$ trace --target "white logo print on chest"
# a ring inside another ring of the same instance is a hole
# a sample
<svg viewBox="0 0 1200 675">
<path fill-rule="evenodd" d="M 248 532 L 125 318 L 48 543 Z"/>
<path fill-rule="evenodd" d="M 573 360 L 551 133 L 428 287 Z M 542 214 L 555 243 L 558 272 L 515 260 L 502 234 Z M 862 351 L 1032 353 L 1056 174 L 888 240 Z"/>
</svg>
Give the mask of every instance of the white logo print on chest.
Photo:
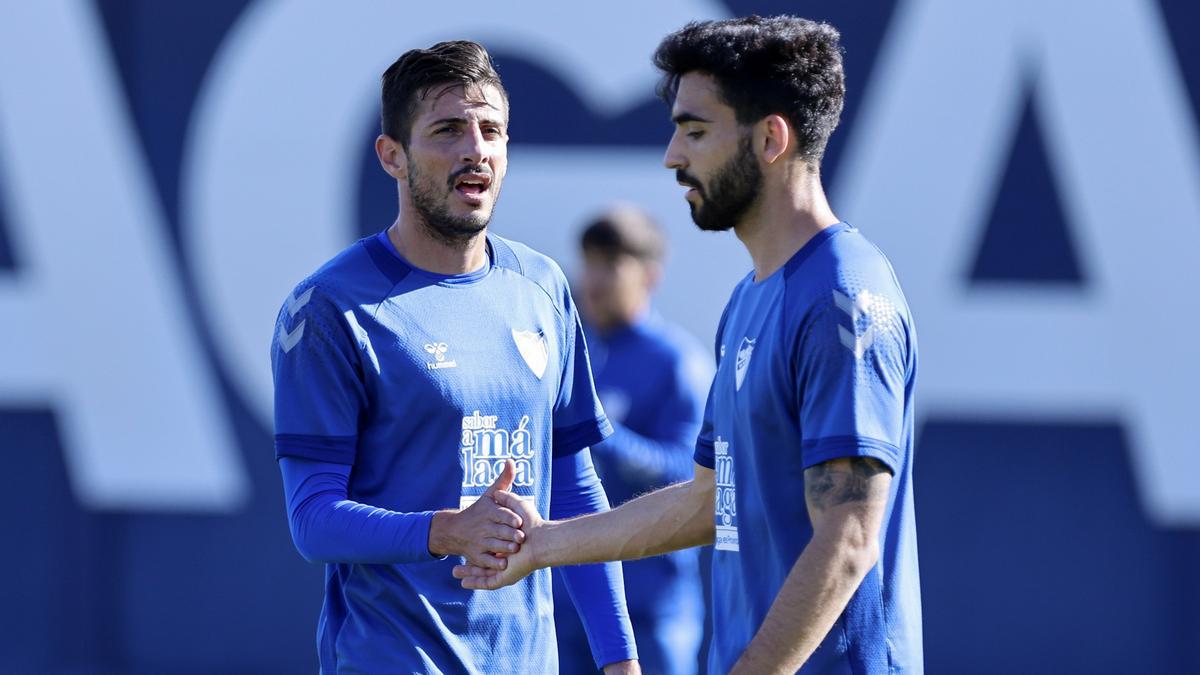
<svg viewBox="0 0 1200 675">
<path fill-rule="evenodd" d="M 456 368 L 457 364 L 455 360 L 446 360 L 446 354 L 448 350 L 448 344 L 444 342 L 433 342 L 424 345 L 425 351 L 434 357 L 435 361 L 431 362 L 427 362 L 427 368 L 431 370 L 449 368 Z"/>
<path fill-rule="evenodd" d="M 746 373 L 755 345 L 756 340 L 746 337 L 744 337 L 738 349 L 735 365 L 735 380 L 736 388 L 739 392 L 744 381 Z"/>
<path fill-rule="evenodd" d="M 521 356 L 528 367 L 539 380 L 543 378 L 548 362 L 548 349 L 543 332 L 523 331 L 518 331 L 514 329 L 511 334 Z"/>
</svg>

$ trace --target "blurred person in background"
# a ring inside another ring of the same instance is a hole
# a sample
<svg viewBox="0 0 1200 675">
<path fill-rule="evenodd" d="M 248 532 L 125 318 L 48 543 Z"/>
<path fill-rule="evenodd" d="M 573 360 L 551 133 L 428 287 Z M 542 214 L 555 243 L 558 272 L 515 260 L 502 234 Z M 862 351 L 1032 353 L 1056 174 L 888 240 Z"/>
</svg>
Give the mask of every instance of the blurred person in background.
<svg viewBox="0 0 1200 675">
<path fill-rule="evenodd" d="M 496 490 L 512 490 L 536 503 L 544 516 L 562 518 L 609 508 L 587 448 L 612 432 L 594 391 L 582 329 L 563 273 L 549 257 L 486 232 L 507 166 L 508 98 L 488 54 L 480 44 L 456 40 L 406 52 L 382 77 L 382 132 L 374 145 L 381 166 L 397 182 L 399 214 L 391 227 L 350 246 L 297 286 L 279 313 L 272 353 L 275 387 L 275 442 L 293 541 L 306 560 L 326 564 L 325 599 L 318 626 L 318 657 L 322 673 L 495 672 L 549 673 L 556 671 L 551 574 L 535 575 L 500 597 L 466 591 L 450 575 L 456 561 L 502 569 L 523 538 L 520 518 L 491 499 Z M 618 563 L 578 567 L 564 575 L 592 640 L 595 663 L 609 673 L 639 672 Z"/>
<path fill-rule="evenodd" d="M 593 461 L 614 506 L 641 494 L 692 477 L 692 452 L 702 419 L 705 395 L 712 378 L 712 357 L 693 336 L 652 309 L 651 296 L 661 280 L 667 241 L 661 229 L 644 211 L 632 206 L 618 206 L 599 216 L 582 230 L 580 244 L 583 263 L 578 295 L 597 390 L 615 434 L 592 448 Z M 703 629 L 704 607 L 697 548 L 624 563 L 626 594 L 643 672 L 676 675 L 695 672 Z M 555 573 L 556 624 L 563 672 L 583 672 L 590 668 L 587 644 L 557 569 Z"/>
<path fill-rule="evenodd" d="M 839 121 L 845 92 L 840 35 L 832 26 L 791 16 L 695 22 L 664 38 L 655 55 L 675 129 L 663 161 L 684 187 L 694 223 L 704 231 L 734 231 L 751 256 L 753 268 L 734 289 L 719 324 L 715 348 L 719 361 L 695 450 L 694 479 L 638 497 L 608 512 L 546 523 L 521 498 L 501 489 L 495 500 L 522 515 L 526 539 L 503 571 L 464 564 L 453 571 L 468 588 L 499 588 L 541 567 L 640 558 L 713 542 L 712 591 L 713 631 L 708 663 L 712 673 L 922 673 L 924 668 L 913 488 L 913 400 L 918 349 L 911 314 L 889 261 L 860 231 L 839 219 L 829 205 L 820 178 L 820 163 L 829 137 Z"/>
</svg>

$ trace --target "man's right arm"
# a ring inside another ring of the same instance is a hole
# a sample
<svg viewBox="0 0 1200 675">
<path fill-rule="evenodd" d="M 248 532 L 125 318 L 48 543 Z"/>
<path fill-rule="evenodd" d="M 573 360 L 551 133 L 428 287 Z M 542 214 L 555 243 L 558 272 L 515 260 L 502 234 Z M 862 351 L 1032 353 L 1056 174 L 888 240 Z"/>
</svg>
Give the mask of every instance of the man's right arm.
<svg viewBox="0 0 1200 675">
<path fill-rule="evenodd" d="M 669 486 L 630 501 L 613 510 L 562 521 L 543 521 L 533 508 L 517 496 L 505 491 L 495 492 L 496 503 L 513 511 L 523 519 L 526 539 L 519 552 L 509 556 L 506 570 L 487 569 L 477 565 L 461 565 L 454 568 L 454 576 L 462 580 L 463 588 L 489 590 L 513 584 L 539 568 L 546 567 L 642 558 L 685 548 L 713 543 L 715 533 L 713 514 L 715 483 L 713 470 L 697 464 L 693 480 Z"/>
</svg>

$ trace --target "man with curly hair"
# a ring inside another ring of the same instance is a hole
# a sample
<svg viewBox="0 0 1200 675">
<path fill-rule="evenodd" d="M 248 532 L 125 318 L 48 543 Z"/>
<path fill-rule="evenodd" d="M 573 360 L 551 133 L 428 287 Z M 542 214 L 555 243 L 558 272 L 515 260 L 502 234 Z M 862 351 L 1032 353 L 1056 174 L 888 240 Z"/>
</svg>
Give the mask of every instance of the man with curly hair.
<svg viewBox="0 0 1200 675">
<path fill-rule="evenodd" d="M 702 230 L 733 230 L 751 255 L 755 268 L 735 288 L 719 324 L 715 347 L 718 365 L 696 447 L 693 479 L 644 495 L 610 512 L 564 521 L 542 521 L 517 496 L 498 491 L 497 502 L 522 515 L 526 539 L 505 570 L 460 565 L 454 572 L 468 588 L 497 588 L 543 566 L 641 557 L 714 542 L 712 575 L 713 623 L 710 673 L 918 673 L 923 671 L 920 601 L 912 483 L 916 341 L 911 315 L 889 262 L 857 229 L 839 220 L 826 200 L 820 178 L 820 158 L 843 109 L 844 85 L 839 33 L 825 24 L 784 16 L 692 23 L 663 40 L 654 58 L 664 76 L 660 92 L 671 105 L 675 131 L 664 160 L 684 187 L 694 221 Z"/>
</svg>

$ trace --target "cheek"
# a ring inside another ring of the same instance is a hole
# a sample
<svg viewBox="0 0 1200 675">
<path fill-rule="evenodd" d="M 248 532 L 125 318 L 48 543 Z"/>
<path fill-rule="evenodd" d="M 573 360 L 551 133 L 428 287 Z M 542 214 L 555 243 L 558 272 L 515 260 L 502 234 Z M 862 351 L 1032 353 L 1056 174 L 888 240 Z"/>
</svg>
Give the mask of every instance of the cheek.
<svg viewBox="0 0 1200 675">
<path fill-rule="evenodd" d="M 492 163 L 495 174 L 498 179 L 503 179 L 506 173 L 507 167 L 507 155 L 506 148 L 504 148 L 493 157 Z M 498 185 L 499 181 L 497 179 L 496 184 Z"/>
</svg>

